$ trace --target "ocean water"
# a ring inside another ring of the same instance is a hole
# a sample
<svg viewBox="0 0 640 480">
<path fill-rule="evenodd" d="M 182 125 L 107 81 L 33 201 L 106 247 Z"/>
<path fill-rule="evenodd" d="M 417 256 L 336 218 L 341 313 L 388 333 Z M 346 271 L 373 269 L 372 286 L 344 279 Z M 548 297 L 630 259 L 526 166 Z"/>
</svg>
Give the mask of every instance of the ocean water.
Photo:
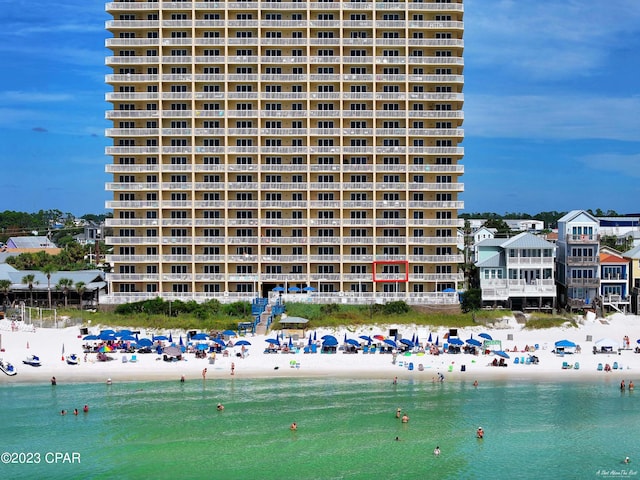
<svg viewBox="0 0 640 480">
<path fill-rule="evenodd" d="M 47 385 L 0 385 L 0 438 L 2 455 L 0 478 L 45 478 L 49 479 L 102 478 L 321 479 L 438 479 L 638 478 L 640 466 L 640 391 L 620 391 L 616 382 L 572 383 L 483 382 L 476 388 L 471 383 L 399 381 L 397 385 L 384 380 L 320 379 L 235 379 L 177 382 Z M 404 425 L 394 415 L 399 406 L 411 419 Z M 474 434 L 479 425 L 485 430 L 485 438 L 479 441 Z M 437 458 L 432 453 L 437 444 L 443 452 Z M 216 410 L 218 401 L 226 405 L 223 413 Z M 290 423 L 297 422 L 298 431 L 289 431 Z M 625 456 L 632 457 L 629 466 L 621 463 Z M 85 402 L 91 410 L 86 414 L 81 411 Z M 70 412 L 65 416 L 59 415 L 62 408 Z M 77 417 L 72 414 L 74 408 L 81 410 Z"/>
</svg>

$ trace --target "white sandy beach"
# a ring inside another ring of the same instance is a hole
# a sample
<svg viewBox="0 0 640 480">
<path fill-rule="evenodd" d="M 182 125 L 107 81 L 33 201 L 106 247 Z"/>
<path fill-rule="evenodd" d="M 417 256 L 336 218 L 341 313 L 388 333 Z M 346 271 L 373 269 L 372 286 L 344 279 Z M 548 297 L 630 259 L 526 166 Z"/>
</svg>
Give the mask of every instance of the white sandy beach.
<svg viewBox="0 0 640 480">
<path fill-rule="evenodd" d="M 587 318 L 582 320 L 580 326 L 539 330 L 526 330 L 512 318 L 506 318 L 499 328 L 490 329 L 482 327 L 458 329 L 458 337 L 463 341 L 471 337 L 481 340 L 478 335 L 483 332 L 502 342 L 502 348 L 510 353 L 506 368 L 489 365 L 496 355 L 444 354 L 437 355 L 425 354 L 398 355 L 395 365 L 391 354 L 345 354 L 340 350 L 335 354 L 307 353 L 263 353 L 268 343 L 264 341 L 281 332 L 271 332 L 268 336 L 248 335 L 243 339 L 250 341 L 246 358 L 237 357 L 241 347 L 229 347 L 229 356 L 217 354 L 215 364 L 187 353 L 183 361 L 165 362 L 157 353 L 137 354 L 137 363 L 122 361 L 123 354 L 129 360 L 132 354 L 110 353 L 114 360 L 107 362 L 98 362 L 95 354 L 84 355 L 83 346 L 85 342 L 78 326 L 61 329 L 37 329 L 19 322 L 12 328 L 10 321 L 0 321 L 1 348 L 0 357 L 16 366 L 18 374 L 12 378 L 0 372 L 0 383 L 48 383 L 53 375 L 58 383 L 122 381 L 177 380 L 184 375 L 186 380 L 201 380 L 202 370 L 207 367 L 207 379 L 273 377 L 346 377 L 433 380 L 441 372 L 447 381 L 502 379 L 563 381 L 603 379 L 630 382 L 640 370 L 640 354 L 634 352 L 640 333 L 640 316 L 616 314 L 606 319 Z M 417 334 L 422 345 L 432 336 L 433 342 L 438 336 L 442 347 L 447 329 L 386 325 L 362 328 L 337 330 L 319 329 L 315 331 L 318 340 L 325 334 L 335 335 L 341 345 L 345 336 L 356 340 L 361 335 L 388 335 L 390 328 L 396 328 L 405 339 Z M 625 335 L 630 338 L 630 349 L 595 355 L 592 351 L 595 342 L 604 338 L 613 339 L 622 349 Z M 559 356 L 553 353 L 555 343 L 565 338 L 581 346 L 581 353 Z M 515 357 L 527 358 L 529 353 L 523 351 L 525 346 L 539 346 L 533 354 L 539 358 L 539 364 L 514 364 Z M 140 336 L 171 335 L 176 343 L 181 335 L 186 340 L 185 331 L 142 331 Z M 43 364 L 39 367 L 24 365 L 23 360 L 29 355 L 37 355 Z M 596 370 L 599 363 L 612 365 L 618 363 L 618 369 L 607 372 Z M 79 365 L 69 365 L 64 359 L 74 352 L 80 359 Z M 88 333 L 97 334 L 109 326 L 91 326 Z M 572 364 L 579 363 L 579 369 L 562 369 L 563 361 Z M 307 338 L 300 338 L 299 343 L 306 346 L 309 334 L 307 330 Z M 235 375 L 231 377 L 231 362 L 235 363 Z M 413 371 L 407 366 L 413 362 Z"/>
</svg>

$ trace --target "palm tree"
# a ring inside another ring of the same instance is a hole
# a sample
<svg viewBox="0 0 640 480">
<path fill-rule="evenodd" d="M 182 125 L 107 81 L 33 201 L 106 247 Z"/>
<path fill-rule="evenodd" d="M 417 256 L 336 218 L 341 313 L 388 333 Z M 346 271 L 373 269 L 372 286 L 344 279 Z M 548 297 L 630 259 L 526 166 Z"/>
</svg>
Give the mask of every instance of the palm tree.
<svg viewBox="0 0 640 480">
<path fill-rule="evenodd" d="M 50 263 L 43 266 L 40 271 L 46 275 L 47 279 L 48 301 L 48 308 L 50 309 L 52 308 L 51 287 L 51 274 L 57 270 L 53 264 Z"/>
<path fill-rule="evenodd" d="M 1 281 L 0 279 L 0 290 L 4 295 L 4 303 L 9 303 L 8 300 L 8 295 L 10 288 L 11 290 L 12 283 L 10 280 L 6 279 L 2 279 Z"/>
<path fill-rule="evenodd" d="M 33 307 L 33 288 L 34 284 L 38 284 L 39 283 L 35 281 L 35 275 L 33 274 L 27 274 L 29 275 L 25 275 L 21 280 L 22 285 L 28 285 L 28 286 L 30 293 L 30 306 Z"/>
<path fill-rule="evenodd" d="M 83 295 L 86 290 L 86 286 L 85 282 L 79 281 L 75 283 L 75 287 L 78 293 L 79 297 L 79 308 L 82 309 L 82 303 Z"/>
<path fill-rule="evenodd" d="M 60 278 L 55 288 L 58 289 L 56 290 L 61 289 L 63 293 L 64 297 L 64 304 L 65 308 L 67 307 L 69 291 L 70 289 L 73 285 L 73 280 L 72 280 L 68 278 Z"/>
</svg>

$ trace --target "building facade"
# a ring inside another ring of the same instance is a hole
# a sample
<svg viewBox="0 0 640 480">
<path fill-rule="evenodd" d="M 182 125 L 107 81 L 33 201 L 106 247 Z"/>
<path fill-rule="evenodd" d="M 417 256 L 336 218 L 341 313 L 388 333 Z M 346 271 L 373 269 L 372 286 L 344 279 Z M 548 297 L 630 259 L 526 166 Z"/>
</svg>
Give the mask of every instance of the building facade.
<svg viewBox="0 0 640 480">
<path fill-rule="evenodd" d="M 556 276 L 559 288 L 558 293 L 561 306 L 580 309 L 592 305 L 593 300 L 599 296 L 600 290 L 600 243 L 599 220 L 584 210 L 575 210 L 569 212 L 558 220 L 557 263 L 557 271 Z"/>
<path fill-rule="evenodd" d="M 555 245 L 528 232 L 523 232 L 508 239 L 486 239 L 476 245 L 478 259 L 476 265 L 479 277 L 483 306 L 498 306 L 518 310 L 553 310 L 556 305 L 556 288 L 554 275 L 555 267 Z"/>
<path fill-rule="evenodd" d="M 376 300 L 402 300 L 412 303 L 446 303 L 458 300 L 442 291 L 456 290 L 463 277 L 458 265 L 464 260 L 457 247 L 460 202 L 463 149 L 463 7 L 462 0 L 395 2 L 352 1 L 330 2 L 162 2 L 129 0 L 107 3 L 110 56 L 105 61 L 114 71 L 105 79 L 112 88 L 106 99 L 113 107 L 105 114 L 114 124 L 106 133 L 114 142 L 105 151 L 113 159 L 106 169 L 114 178 L 105 187 L 114 194 L 106 206 L 115 212 L 106 224 L 114 233 L 104 241 L 114 247 L 107 260 L 112 266 L 109 300 L 118 303 L 153 298 L 246 300 L 278 288 L 313 292 L 308 301 L 367 303 Z"/>
</svg>

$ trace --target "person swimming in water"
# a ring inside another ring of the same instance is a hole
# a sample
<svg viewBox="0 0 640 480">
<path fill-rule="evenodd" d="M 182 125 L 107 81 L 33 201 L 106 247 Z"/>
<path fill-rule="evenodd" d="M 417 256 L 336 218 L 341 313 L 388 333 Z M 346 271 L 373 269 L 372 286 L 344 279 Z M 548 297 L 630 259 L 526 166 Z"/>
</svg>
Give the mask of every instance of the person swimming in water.
<svg viewBox="0 0 640 480">
<path fill-rule="evenodd" d="M 478 427 L 477 432 L 477 438 L 482 439 L 484 436 L 484 432 L 482 428 L 483 427 Z"/>
<path fill-rule="evenodd" d="M 292 431 L 296 431 L 297 429 L 297 423 L 295 422 L 293 422 L 290 427 L 290 428 Z"/>
<path fill-rule="evenodd" d="M 436 447 L 433 452 L 433 453 L 435 456 L 439 456 L 441 452 L 439 446 L 436 446 Z"/>
</svg>

